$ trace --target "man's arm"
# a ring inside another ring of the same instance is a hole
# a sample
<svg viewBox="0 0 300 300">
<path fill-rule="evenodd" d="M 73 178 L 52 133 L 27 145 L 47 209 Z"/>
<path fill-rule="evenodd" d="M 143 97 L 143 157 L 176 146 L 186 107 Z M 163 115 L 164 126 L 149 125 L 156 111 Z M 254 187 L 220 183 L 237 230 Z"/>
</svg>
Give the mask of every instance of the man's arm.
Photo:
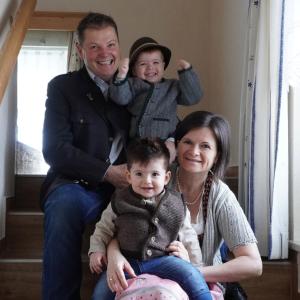
<svg viewBox="0 0 300 300">
<path fill-rule="evenodd" d="M 83 110 L 82 106 L 84 102 L 77 99 L 80 95 L 75 92 L 69 91 L 63 86 L 67 83 L 61 78 L 56 78 L 48 84 L 48 98 L 46 102 L 46 108 L 43 133 L 43 152 L 46 162 L 57 172 L 65 176 L 91 186 L 97 186 L 103 179 L 110 165 L 110 162 L 100 158 L 99 152 L 109 152 L 108 145 L 108 141 L 101 140 L 107 135 L 101 133 L 100 128 L 106 125 L 104 120 L 95 114 L 87 113 L 81 116 Z M 69 80 L 67 88 L 71 88 Z M 78 97 L 74 100 L 69 97 Z"/>
</svg>

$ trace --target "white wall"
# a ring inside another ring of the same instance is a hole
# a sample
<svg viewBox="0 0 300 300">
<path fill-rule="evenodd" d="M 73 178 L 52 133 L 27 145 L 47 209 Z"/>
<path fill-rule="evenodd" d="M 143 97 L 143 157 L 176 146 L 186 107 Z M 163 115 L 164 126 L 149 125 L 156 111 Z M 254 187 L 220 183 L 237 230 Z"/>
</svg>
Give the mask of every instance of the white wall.
<svg viewBox="0 0 300 300">
<path fill-rule="evenodd" d="M 210 0 L 210 17 L 209 22 L 210 26 L 209 37 L 209 46 L 210 52 L 208 73 L 209 71 L 209 88 L 210 94 L 209 109 L 225 116 L 230 122 L 232 131 L 231 150 L 231 165 L 238 165 L 239 153 L 239 120 L 243 74 L 243 63 L 244 65 L 247 25 L 248 0 L 228 0 L 224 1 L 214 0 Z"/>
<path fill-rule="evenodd" d="M 0 239 L 4 238 L 5 210 L 5 199 L 14 195 L 14 155 L 16 114 L 16 74 L 14 74 L 11 79 L 6 90 L 4 97 L 0 106 Z M 10 29 L 10 24 L 9 20 L 10 16 L 14 16 L 19 6 L 20 1 L 8 0 L 1 0 L 0 5 L 0 48 L 1 48 Z"/>
</svg>

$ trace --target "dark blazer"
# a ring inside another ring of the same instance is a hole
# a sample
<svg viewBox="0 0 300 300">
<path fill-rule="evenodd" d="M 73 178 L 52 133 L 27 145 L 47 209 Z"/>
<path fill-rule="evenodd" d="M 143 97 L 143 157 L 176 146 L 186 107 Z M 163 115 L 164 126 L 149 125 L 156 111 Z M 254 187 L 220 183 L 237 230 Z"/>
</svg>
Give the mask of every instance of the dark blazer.
<svg viewBox="0 0 300 300">
<path fill-rule="evenodd" d="M 123 145 L 126 145 L 127 138 L 129 127 L 130 117 L 125 107 L 118 106 L 111 101 L 105 99 L 100 89 L 90 77 L 85 68 L 79 71 L 57 76 L 49 82 L 48 86 L 43 134 L 43 155 L 50 168 L 41 189 L 41 206 L 43 207 L 45 197 L 56 187 L 62 184 L 73 182 L 81 184 L 90 189 L 103 185 L 104 188 L 110 184 L 101 182 L 110 164 L 109 155 L 114 135 L 118 131 L 122 136 Z M 125 162 L 124 155 L 121 155 L 115 164 L 121 163 Z"/>
</svg>

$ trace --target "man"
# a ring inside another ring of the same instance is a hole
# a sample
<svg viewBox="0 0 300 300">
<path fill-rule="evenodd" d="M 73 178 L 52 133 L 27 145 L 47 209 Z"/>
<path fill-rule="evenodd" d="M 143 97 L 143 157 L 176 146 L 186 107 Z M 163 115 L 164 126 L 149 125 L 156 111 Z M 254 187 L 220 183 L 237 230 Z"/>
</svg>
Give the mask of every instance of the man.
<svg viewBox="0 0 300 300">
<path fill-rule="evenodd" d="M 79 24 L 77 29 L 79 42 L 78 51 L 85 65 L 81 70 L 56 77 L 50 81 L 48 87 L 44 125 L 43 150 L 44 157 L 50 168 L 41 190 L 41 206 L 45 213 L 44 234 L 43 299 L 62 300 L 73 299 L 80 299 L 81 269 L 81 249 L 82 235 L 86 223 L 96 220 L 106 206 L 115 187 L 121 187 L 127 184 L 125 173 L 126 167 L 124 163 L 124 147 L 126 143 L 129 123 L 129 116 L 125 109 L 111 102 L 107 95 L 108 85 L 117 69 L 120 57 L 120 53 L 117 26 L 111 17 L 96 13 L 89 13 Z"/>
</svg>

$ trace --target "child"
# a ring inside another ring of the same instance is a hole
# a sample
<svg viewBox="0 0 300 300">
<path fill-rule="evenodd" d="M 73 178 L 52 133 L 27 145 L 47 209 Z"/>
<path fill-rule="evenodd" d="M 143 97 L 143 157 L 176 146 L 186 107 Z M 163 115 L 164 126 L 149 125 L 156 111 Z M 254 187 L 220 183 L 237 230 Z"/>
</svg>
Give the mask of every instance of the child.
<svg viewBox="0 0 300 300">
<path fill-rule="evenodd" d="M 202 95 L 202 90 L 197 75 L 187 61 L 183 60 L 179 60 L 178 65 L 178 70 L 179 80 L 164 78 L 164 71 L 168 66 L 171 56 L 171 51 L 166 47 L 159 44 L 153 39 L 149 37 L 142 37 L 136 41 L 131 47 L 129 57 L 121 61 L 118 73 L 115 79 L 109 89 L 109 94 L 111 99 L 118 104 L 123 105 L 128 105 L 128 109 L 132 116 L 130 130 L 130 137 L 158 137 L 167 141 L 166 145 L 168 146 L 171 156 L 171 162 L 174 158 L 175 150 L 173 135 L 178 122 L 177 111 L 177 105 L 192 105 L 198 103 Z M 127 78 L 128 69 L 131 76 Z"/>
<path fill-rule="evenodd" d="M 206 283 L 200 271 L 187 261 L 176 256 L 176 240 L 179 236 L 187 249 L 194 264 L 199 268 L 201 265 L 202 257 L 196 232 L 192 229 L 185 205 L 179 193 L 165 189 L 165 185 L 170 181 L 169 160 L 169 151 L 163 142 L 159 139 L 145 139 L 133 141 L 128 148 L 128 179 L 130 187 L 116 191 L 108 207 L 103 213 L 101 219 L 96 225 L 94 233 L 91 237 L 89 254 L 90 258 L 90 268 L 92 272 L 100 273 L 106 258 L 106 247 L 112 238 L 116 237 L 120 246 L 120 250 L 128 260 L 137 275 L 147 273 L 176 281 L 185 291 L 191 299 L 212 299 Z"/>
</svg>

